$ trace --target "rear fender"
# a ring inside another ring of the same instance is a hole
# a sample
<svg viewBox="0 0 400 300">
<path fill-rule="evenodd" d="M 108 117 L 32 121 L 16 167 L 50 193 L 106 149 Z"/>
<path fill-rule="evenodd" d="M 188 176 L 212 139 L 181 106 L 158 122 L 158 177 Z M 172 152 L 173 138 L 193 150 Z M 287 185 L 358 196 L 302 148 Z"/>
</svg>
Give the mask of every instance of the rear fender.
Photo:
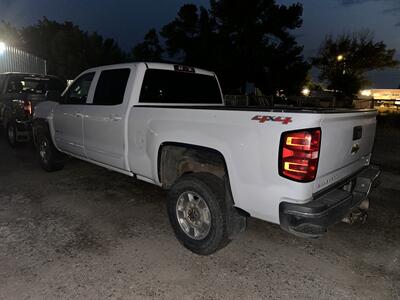
<svg viewBox="0 0 400 300">
<path fill-rule="evenodd" d="M 183 175 L 189 173 L 210 173 L 222 179 L 227 175 L 227 171 L 224 158 L 221 153 L 213 149 L 192 145 L 173 143 L 165 143 L 160 146 L 158 157 L 158 173 L 159 181 L 162 183 L 163 187 L 168 189 L 175 181 Z"/>
</svg>

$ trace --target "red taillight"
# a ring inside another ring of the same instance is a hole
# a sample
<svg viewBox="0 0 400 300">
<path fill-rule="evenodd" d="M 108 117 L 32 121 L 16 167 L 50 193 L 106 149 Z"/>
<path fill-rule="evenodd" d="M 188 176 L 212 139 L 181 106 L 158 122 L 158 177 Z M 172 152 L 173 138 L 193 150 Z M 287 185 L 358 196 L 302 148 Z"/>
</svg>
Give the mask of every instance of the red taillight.
<svg viewBox="0 0 400 300">
<path fill-rule="evenodd" d="M 321 129 L 310 129 L 306 130 L 282 133 L 281 143 L 279 169 L 279 172 L 281 176 L 297 181 L 304 182 L 314 181 L 317 171 L 321 137 Z"/>
<path fill-rule="evenodd" d="M 28 116 L 32 115 L 32 105 L 31 101 L 27 100 L 25 100 L 23 104 L 23 108 L 25 112 L 26 115 Z"/>
</svg>

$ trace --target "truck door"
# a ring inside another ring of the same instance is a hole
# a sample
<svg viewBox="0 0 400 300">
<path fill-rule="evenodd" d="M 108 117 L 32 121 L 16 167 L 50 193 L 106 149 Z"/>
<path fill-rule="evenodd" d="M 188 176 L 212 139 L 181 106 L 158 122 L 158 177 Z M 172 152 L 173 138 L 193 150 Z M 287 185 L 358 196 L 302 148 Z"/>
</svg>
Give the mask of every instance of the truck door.
<svg viewBox="0 0 400 300">
<path fill-rule="evenodd" d="M 103 70 L 98 76 L 97 83 L 92 102 L 86 107 L 84 122 L 84 144 L 86 152 L 88 158 L 120 169 L 126 169 L 124 156 L 125 152 L 125 122 L 127 114 L 129 99 L 129 93 L 127 87 L 128 79 L 130 78 L 131 68 L 123 68 Z"/>
<path fill-rule="evenodd" d="M 54 136 L 56 144 L 61 150 L 77 155 L 81 157 L 85 157 L 83 138 L 83 117 L 85 112 L 86 102 L 91 97 L 92 84 L 95 72 L 92 72 L 81 75 L 66 91 L 63 95 L 61 103 L 55 107 L 54 116 Z"/>
</svg>

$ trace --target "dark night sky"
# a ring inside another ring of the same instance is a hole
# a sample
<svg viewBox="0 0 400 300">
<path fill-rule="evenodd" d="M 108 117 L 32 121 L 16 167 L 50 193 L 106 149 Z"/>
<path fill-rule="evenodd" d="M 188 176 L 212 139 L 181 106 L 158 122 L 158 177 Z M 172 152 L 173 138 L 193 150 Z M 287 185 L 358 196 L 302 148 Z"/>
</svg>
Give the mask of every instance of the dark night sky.
<svg viewBox="0 0 400 300">
<path fill-rule="evenodd" d="M 8 21 L 17 26 L 22 26 L 34 23 L 43 16 L 59 21 L 69 20 L 79 25 L 83 30 L 96 31 L 105 36 L 115 38 L 124 49 L 128 49 L 141 40 L 145 32 L 151 27 L 158 28 L 172 20 L 180 6 L 186 2 L 207 6 L 209 0 L 162 0 L 152 1 L 146 0 L 46 0 L 0 0 L 0 19 Z M 295 32 L 299 43 L 304 46 L 304 53 L 306 57 L 313 55 L 327 33 L 336 34 L 351 31 L 370 29 L 375 33 L 376 40 L 383 40 L 389 47 L 397 49 L 397 58 L 400 58 L 400 0 L 281 0 L 277 0 L 278 3 L 287 4 L 300 2 L 304 5 L 303 27 Z M 371 75 L 375 87 L 397 87 L 400 83 L 400 69 L 377 72 Z"/>
</svg>

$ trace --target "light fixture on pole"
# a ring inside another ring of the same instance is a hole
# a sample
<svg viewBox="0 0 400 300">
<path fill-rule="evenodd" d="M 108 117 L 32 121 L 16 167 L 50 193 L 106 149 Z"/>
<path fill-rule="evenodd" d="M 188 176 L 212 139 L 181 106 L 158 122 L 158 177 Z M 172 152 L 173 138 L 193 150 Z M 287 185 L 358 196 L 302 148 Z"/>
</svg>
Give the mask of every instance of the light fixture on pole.
<svg viewBox="0 0 400 300">
<path fill-rule="evenodd" d="M 344 60 L 344 56 L 345 55 L 339 54 L 336 58 L 338 62 L 340 62 Z"/>
<path fill-rule="evenodd" d="M 309 88 L 305 87 L 304 87 L 301 92 L 303 96 L 309 97 L 307 96 L 309 96 L 311 92 Z"/>
</svg>

